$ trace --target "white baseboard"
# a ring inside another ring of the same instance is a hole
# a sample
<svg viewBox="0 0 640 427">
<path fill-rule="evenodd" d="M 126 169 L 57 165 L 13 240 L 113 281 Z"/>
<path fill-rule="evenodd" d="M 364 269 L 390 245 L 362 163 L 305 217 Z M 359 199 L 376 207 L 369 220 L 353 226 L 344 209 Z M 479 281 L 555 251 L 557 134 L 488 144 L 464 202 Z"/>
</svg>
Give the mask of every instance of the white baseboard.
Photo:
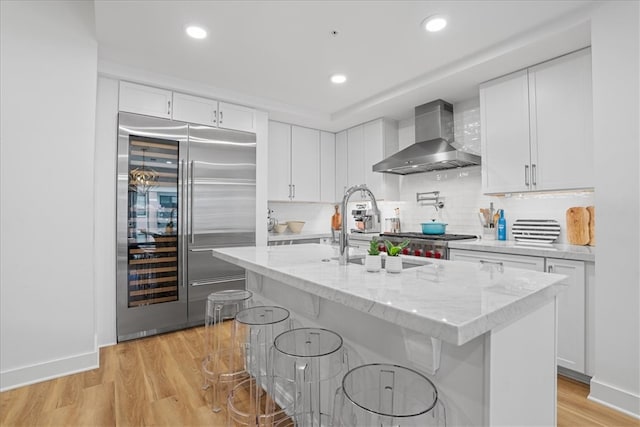
<svg viewBox="0 0 640 427">
<path fill-rule="evenodd" d="M 612 385 L 600 382 L 593 377 L 590 383 L 590 392 L 588 399 L 621 412 L 635 418 L 640 419 L 640 396 L 625 390 L 620 389 Z"/>
<path fill-rule="evenodd" d="M 23 367 L 16 369 L 4 371 L 0 373 L 0 392 L 68 375 L 89 370 L 94 369 L 99 367 L 99 350 L 93 352 L 75 355 L 67 358 L 45 362 L 40 364 Z"/>
</svg>

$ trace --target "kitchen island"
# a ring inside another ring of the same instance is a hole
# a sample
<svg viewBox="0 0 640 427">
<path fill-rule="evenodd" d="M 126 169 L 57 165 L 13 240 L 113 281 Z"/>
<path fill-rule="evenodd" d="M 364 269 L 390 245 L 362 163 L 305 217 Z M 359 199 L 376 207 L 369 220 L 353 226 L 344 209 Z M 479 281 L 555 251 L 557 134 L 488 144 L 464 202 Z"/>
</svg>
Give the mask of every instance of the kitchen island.
<svg viewBox="0 0 640 427">
<path fill-rule="evenodd" d="M 247 285 L 259 303 L 280 305 L 290 310 L 294 318 L 305 326 L 320 326 L 340 333 L 354 354 L 350 361 L 395 363 L 419 370 L 432 379 L 446 408 L 448 425 L 556 425 L 556 295 L 566 287 L 561 282 L 564 276 L 487 265 L 409 257 L 425 265 L 403 270 L 401 274 L 369 273 L 359 264 L 337 265 L 338 249 L 327 245 L 310 244 L 306 245 L 266 247 L 238 247 L 213 250 L 213 256 L 245 268 L 247 272 Z"/>
</svg>

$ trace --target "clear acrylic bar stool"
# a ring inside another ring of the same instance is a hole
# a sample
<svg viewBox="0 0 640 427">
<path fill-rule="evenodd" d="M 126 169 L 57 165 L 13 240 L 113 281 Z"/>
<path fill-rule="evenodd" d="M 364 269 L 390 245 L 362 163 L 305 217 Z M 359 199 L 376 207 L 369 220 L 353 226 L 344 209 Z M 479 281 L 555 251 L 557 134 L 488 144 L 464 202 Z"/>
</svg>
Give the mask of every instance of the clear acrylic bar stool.
<svg viewBox="0 0 640 427">
<path fill-rule="evenodd" d="M 245 290 L 227 290 L 211 293 L 207 298 L 205 316 L 204 356 L 202 363 L 202 369 L 204 380 L 203 389 L 211 388 L 211 403 L 212 411 L 219 412 L 225 405 L 229 387 L 243 379 L 247 376 L 244 366 L 243 358 L 239 348 L 235 344 L 235 328 L 229 328 L 230 336 L 225 333 L 226 329 L 222 328 L 222 321 L 235 318 L 236 313 L 246 308 L 252 296 L 252 292 Z"/>
<path fill-rule="evenodd" d="M 281 379 L 282 390 L 277 397 L 293 422 L 282 421 L 278 426 L 293 425 L 304 427 L 326 426 L 330 425 L 334 393 L 341 380 L 348 365 L 346 353 L 341 336 L 331 330 L 316 328 L 298 328 L 283 333 L 275 338 L 273 360 L 274 378 Z"/>
<path fill-rule="evenodd" d="M 271 426 L 286 416 L 282 408 L 277 404 L 273 398 L 277 386 L 274 381 L 272 374 L 271 358 L 274 338 L 281 333 L 290 329 L 289 311 L 281 307 L 273 306 L 258 306 L 245 309 L 237 313 L 235 320 L 236 338 L 241 344 L 244 349 L 245 370 L 252 376 L 234 386 L 229 394 L 227 404 L 229 426 Z"/>
<path fill-rule="evenodd" d="M 438 397 L 437 389 L 431 381 L 419 372 L 405 367 L 389 364 L 369 364 L 356 367 L 344 376 L 341 387 L 337 390 L 334 408 L 333 427 L 356 427 L 369 426 L 392 427 L 415 427 L 446 426 L 446 418 L 445 409 Z"/>
</svg>

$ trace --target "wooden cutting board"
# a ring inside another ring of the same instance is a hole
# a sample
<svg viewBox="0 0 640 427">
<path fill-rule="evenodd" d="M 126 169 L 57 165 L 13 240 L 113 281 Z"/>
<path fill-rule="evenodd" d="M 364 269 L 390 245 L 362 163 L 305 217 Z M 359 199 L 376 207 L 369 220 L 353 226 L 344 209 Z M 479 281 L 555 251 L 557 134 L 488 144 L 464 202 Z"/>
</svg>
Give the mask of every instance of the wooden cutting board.
<svg viewBox="0 0 640 427">
<path fill-rule="evenodd" d="M 586 207 L 572 207 L 566 210 L 567 234 L 567 240 L 569 244 L 580 245 L 588 245 L 590 241 L 589 226 L 590 214 Z"/>
<path fill-rule="evenodd" d="M 593 206 L 588 206 L 587 209 L 590 215 L 589 226 L 589 233 L 590 239 L 588 244 L 591 246 L 595 246 L 595 207 Z"/>
</svg>

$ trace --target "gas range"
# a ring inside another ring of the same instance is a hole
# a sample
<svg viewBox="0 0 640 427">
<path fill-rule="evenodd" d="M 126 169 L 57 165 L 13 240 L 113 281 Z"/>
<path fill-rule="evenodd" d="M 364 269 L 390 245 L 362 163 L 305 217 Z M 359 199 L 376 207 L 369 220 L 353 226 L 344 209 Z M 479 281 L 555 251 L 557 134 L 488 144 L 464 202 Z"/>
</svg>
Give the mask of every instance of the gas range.
<svg viewBox="0 0 640 427">
<path fill-rule="evenodd" d="M 434 235 L 427 235 L 417 232 L 390 233 L 386 232 L 380 234 L 380 240 L 388 240 L 394 244 L 398 244 L 407 239 L 410 241 L 409 245 L 401 252 L 406 255 L 421 256 L 442 259 L 449 259 L 449 254 L 448 241 L 477 239 L 475 235 L 450 234 Z M 380 247 L 381 250 L 386 250 L 383 244 Z"/>
</svg>

